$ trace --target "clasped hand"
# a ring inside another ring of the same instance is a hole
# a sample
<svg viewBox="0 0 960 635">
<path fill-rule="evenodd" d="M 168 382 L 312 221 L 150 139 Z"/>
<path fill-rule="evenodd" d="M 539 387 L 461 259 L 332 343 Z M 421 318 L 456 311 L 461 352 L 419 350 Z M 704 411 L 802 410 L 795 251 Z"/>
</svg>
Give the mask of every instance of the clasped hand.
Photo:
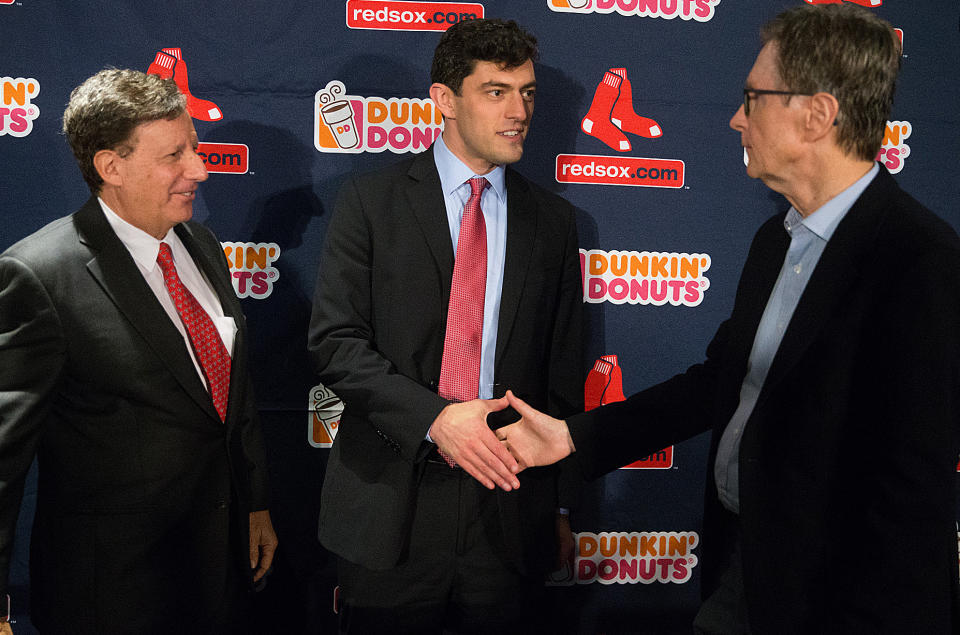
<svg viewBox="0 0 960 635">
<path fill-rule="evenodd" d="M 430 427 L 429 435 L 441 450 L 488 489 L 498 486 L 507 492 L 519 488 L 518 472 L 525 468 L 555 463 L 576 450 L 565 422 L 549 416 L 533 408 L 509 391 L 504 398 L 486 400 L 478 399 L 467 402 L 448 404 Z M 521 420 L 492 432 L 486 422 L 487 414 L 505 409 L 510 405 L 521 415 Z"/>
<path fill-rule="evenodd" d="M 486 422 L 486 418 L 489 413 L 502 410 L 508 406 L 507 397 L 486 400 L 480 399 L 446 405 L 431 426 L 429 435 L 442 451 L 473 477 L 490 490 L 497 486 L 508 492 L 519 487 L 519 481 L 515 475 L 521 469 L 513 456 L 499 441 Z"/>
</svg>

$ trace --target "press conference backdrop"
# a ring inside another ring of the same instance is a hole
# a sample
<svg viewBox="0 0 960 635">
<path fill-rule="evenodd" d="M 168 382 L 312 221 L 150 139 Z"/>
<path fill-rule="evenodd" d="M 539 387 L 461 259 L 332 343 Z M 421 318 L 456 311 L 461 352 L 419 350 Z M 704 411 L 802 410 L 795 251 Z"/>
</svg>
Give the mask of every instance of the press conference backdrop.
<svg viewBox="0 0 960 635">
<path fill-rule="evenodd" d="M 728 315 L 751 236 L 763 220 L 788 204 L 745 175 L 739 135 L 728 127 L 759 46 L 759 26 L 798 0 L 492 0 L 477 3 L 326 0 L 164 2 L 0 0 L 0 250 L 79 206 L 89 195 L 59 129 L 71 88 L 103 67 L 134 68 L 174 78 L 187 95 L 210 178 L 201 187 L 194 214 L 220 237 L 251 327 L 252 366 L 268 449 L 273 492 L 272 514 L 282 544 L 271 580 L 255 602 L 262 632 L 293 633 L 330 629 L 334 560 L 316 541 L 316 521 L 325 464 L 343 404 L 313 377 L 304 346 L 319 255 L 339 185 L 353 171 L 371 170 L 427 148 L 443 127 L 428 97 L 430 59 L 441 32 L 454 22 L 475 17 L 509 17 L 528 27 L 541 42 L 536 110 L 519 170 L 533 181 L 565 197 L 577 207 L 588 329 L 584 367 L 587 406 L 615 400 L 670 376 L 701 359 L 716 326 Z M 554 574 L 549 591 L 558 632 L 686 632 L 698 602 L 701 516 L 707 438 L 701 437 L 662 451 L 587 486 L 572 519 L 580 550 L 576 566 Z M 853 0 L 892 22 L 903 38 L 903 72 L 879 159 L 917 199 L 960 228 L 959 7 L 955 0 Z M 27 485 L 12 574 L 18 633 L 29 633 L 27 553 L 35 492 L 35 471 Z M 894 252 L 886 267 L 905 267 Z"/>
</svg>

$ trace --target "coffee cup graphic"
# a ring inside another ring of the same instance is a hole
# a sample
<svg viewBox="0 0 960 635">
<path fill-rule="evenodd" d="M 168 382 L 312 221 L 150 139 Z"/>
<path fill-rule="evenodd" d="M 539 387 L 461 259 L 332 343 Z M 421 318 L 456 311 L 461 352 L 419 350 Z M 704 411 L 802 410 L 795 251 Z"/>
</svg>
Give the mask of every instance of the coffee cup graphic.
<svg viewBox="0 0 960 635">
<path fill-rule="evenodd" d="M 341 149 L 348 149 L 356 147 L 359 143 L 359 139 L 353 117 L 353 107 L 346 99 L 327 103 L 320 107 L 320 114 L 333 135 L 337 143 Z"/>
</svg>

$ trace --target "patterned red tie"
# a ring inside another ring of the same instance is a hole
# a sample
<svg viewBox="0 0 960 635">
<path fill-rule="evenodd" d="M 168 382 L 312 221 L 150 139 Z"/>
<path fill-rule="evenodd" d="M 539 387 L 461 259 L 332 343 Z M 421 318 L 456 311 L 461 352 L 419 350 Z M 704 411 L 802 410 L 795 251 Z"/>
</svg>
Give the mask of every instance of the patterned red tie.
<svg viewBox="0 0 960 635">
<path fill-rule="evenodd" d="M 470 178 L 471 194 L 464 207 L 457 246 L 450 295 L 438 393 L 443 398 L 459 402 L 467 401 L 478 398 L 487 262 L 487 249 L 485 223 L 480 204 L 482 193 L 489 183 L 484 177 Z M 454 462 L 441 451 L 441 455 L 453 468 Z"/>
<path fill-rule="evenodd" d="M 168 292 L 187 331 L 195 353 L 208 382 L 209 389 L 213 403 L 222 421 L 225 419 L 229 393 L 231 359 L 210 316 L 205 312 L 194 296 L 182 283 L 177 273 L 169 244 L 161 242 L 157 261 L 161 269 Z"/>
</svg>

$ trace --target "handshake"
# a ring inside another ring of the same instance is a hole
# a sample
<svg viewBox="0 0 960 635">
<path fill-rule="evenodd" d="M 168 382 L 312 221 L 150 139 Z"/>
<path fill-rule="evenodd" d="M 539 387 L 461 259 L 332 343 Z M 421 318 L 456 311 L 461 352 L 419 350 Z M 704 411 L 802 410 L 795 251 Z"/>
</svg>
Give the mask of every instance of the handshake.
<svg viewBox="0 0 960 635">
<path fill-rule="evenodd" d="M 565 421 L 553 418 L 533 408 L 508 390 L 503 398 L 484 400 L 480 399 L 447 405 L 432 424 L 429 433 L 442 452 L 487 488 L 492 489 L 498 486 L 507 492 L 520 487 L 516 474 L 525 468 L 552 464 L 576 451 Z M 492 431 L 485 422 L 488 414 L 503 410 L 508 407 L 514 408 L 522 417 L 514 423 Z"/>
</svg>

